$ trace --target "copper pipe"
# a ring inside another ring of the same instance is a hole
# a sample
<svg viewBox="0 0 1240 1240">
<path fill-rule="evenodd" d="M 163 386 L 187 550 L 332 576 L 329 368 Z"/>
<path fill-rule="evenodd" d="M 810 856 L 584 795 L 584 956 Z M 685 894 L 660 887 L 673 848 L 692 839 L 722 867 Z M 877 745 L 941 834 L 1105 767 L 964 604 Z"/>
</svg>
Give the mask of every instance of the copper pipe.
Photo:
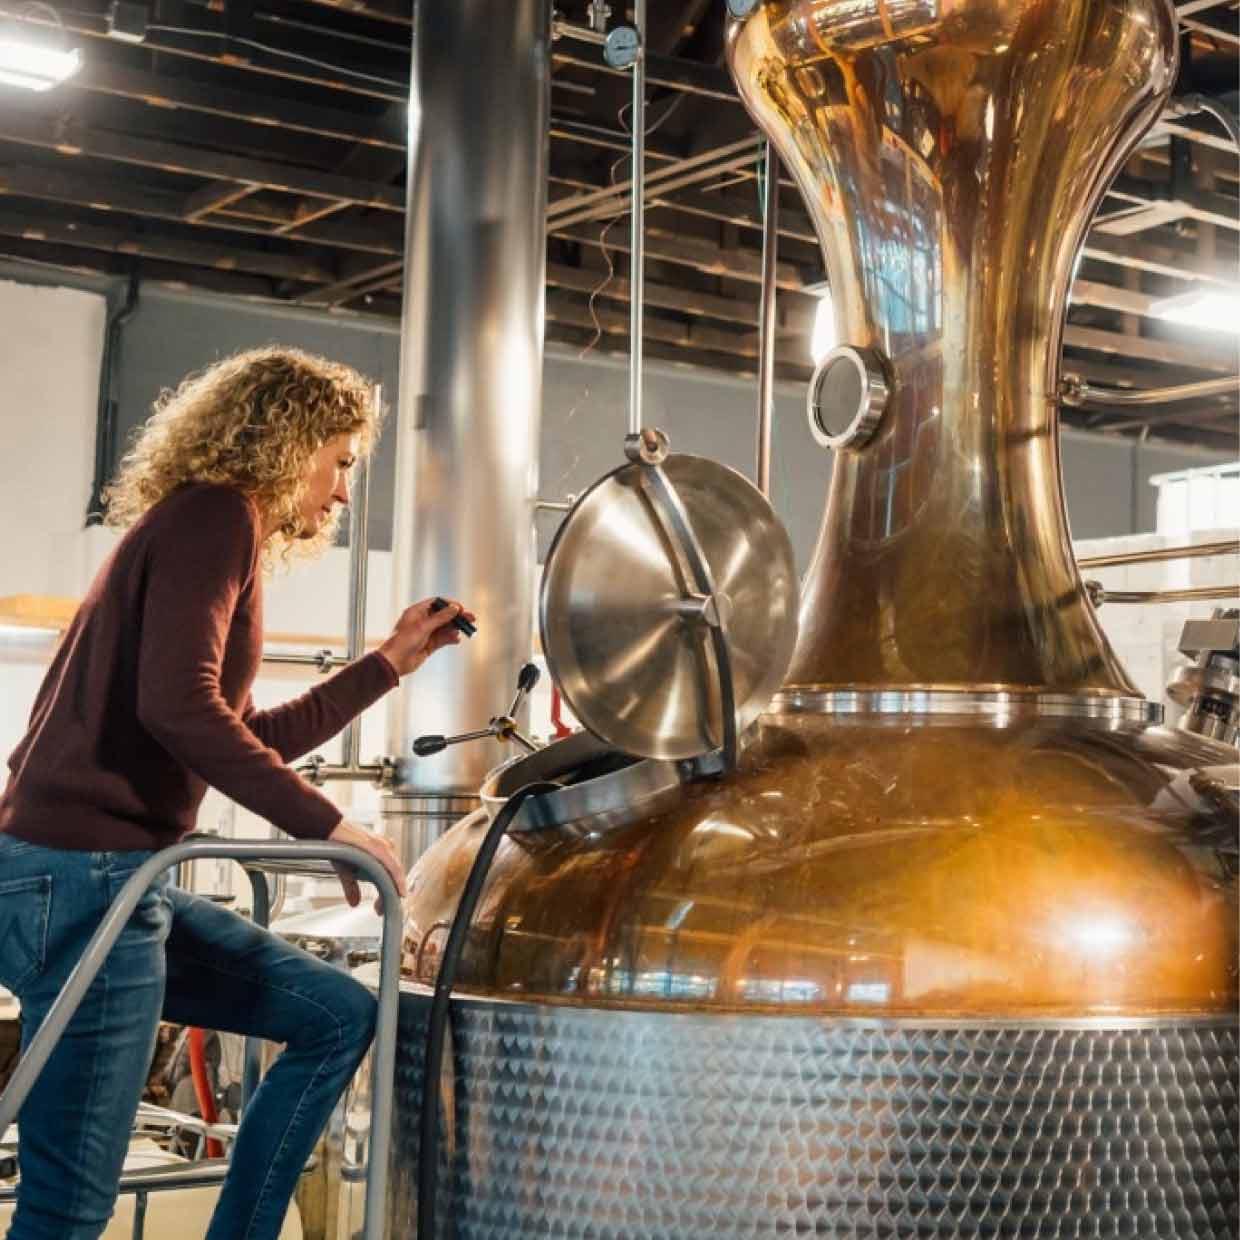
<svg viewBox="0 0 1240 1240">
<path fill-rule="evenodd" d="M 1235 554 L 1240 546 L 1235 540 L 1122 553 L 1077 559 L 1078 568 L 1095 568 L 1207 557 L 1226 554 Z"/>
<path fill-rule="evenodd" d="M 1195 602 L 1215 600 L 1235 600 L 1240 597 L 1240 584 L 1224 586 L 1208 586 L 1166 590 L 1134 591 L 1113 591 L 1102 587 L 1100 583 L 1091 581 L 1085 584 L 1096 607 L 1106 603 L 1153 604 L 1180 602 Z"/>
<path fill-rule="evenodd" d="M 1217 395 L 1236 395 L 1240 388 L 1240 375 L 1151 389 L 1131 390 L 1099 387 L 1089 384 L 1078 375 L 1065 375 L 1061 388 L 1061 396 L 1064 403 L 1074 406 L 1089 404 L 1124 407 L 1173 403 Z"/>
</svg>

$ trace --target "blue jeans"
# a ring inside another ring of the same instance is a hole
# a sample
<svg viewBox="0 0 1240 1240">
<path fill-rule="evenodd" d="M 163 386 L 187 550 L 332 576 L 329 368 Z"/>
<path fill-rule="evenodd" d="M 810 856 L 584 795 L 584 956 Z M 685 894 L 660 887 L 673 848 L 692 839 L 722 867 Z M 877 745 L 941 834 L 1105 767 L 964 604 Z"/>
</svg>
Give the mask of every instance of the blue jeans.
<svg viewBox="0 0 1240 1240">
<path fill-rule="evenodd" d="M 337 1099 L 365 1054 L 373 1032 L 376 1008 L 372 995 L 352 978 L 208 900 L 177 890 L 166 873 L 147 889 L 24 1105 L 20 1117 L 18 1201 L 8 1240 L 97 1240 L 113 1211 L 119 1178 L 161 1019 L 288 1044 L 245 1111 L 207 1240 L 275 1240 L 293 1190 Z M 25 1049 L 114 897 L 150 852 L 90 852 L 46 849 L 0 834 L 0 983 L 19 996 Z"/>
</svg>

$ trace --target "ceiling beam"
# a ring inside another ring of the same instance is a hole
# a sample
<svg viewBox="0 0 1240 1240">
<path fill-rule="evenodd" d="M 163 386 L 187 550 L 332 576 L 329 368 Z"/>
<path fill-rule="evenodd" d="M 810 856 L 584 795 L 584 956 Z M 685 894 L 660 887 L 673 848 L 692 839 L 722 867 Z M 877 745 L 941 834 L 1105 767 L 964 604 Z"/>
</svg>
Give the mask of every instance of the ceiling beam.
<svg viewBox="0 0 1240 1240">
<path fill-rule="evenodd" d="M 656 340 L 644 340 L 643 353 L 647 359 L 670 363 L 693 370 L 716 374 L 723 372 L 744 379 L 756 379 L 756 364 L 745 358 L 700 352 Z M 588 320 L 583 323 L 549 321 L 546 330 L 546 343 L 567 345 L 583 354 L 595 353 L 621 358 L 628 358 L 628 337 L 604 334 L 600 337 Z M 801 385 L 809 381 L 812 372 L 809 367 L 792 369 L 777 364 L 776 377 L 779 381 Z"/>
<path fill-rule="evenodd" d="M 677 322 L 651 314 L 643 319 L 643 339 L 658 340 L 684 349 L 757 359 L 759 351 L 759 336 L 757 330 L 739 332 L 722 329 L 697 322 Z M 546 297 L 546 316 L 549 321 L 574 323 L 581 326 L 597 324 L 605 335 L 626 336 L 629 330 L 627 313 L 596 302 L 592 316 L 588 307 L 577 295 L 553 291 Z M 776 342 L 776 360 L 782 364 L 803 369 L 808 377 L 812 365 L 806 342 Z"/>
<path fill-rule="evenodd" d="M 1145 317 L 1158 318 L 1153 308 L 1168 299 L 1167 293 L 1153 294 L 1078 278 L 1072 286 L 1070 300 L 1072 304 L 1090 305 Z M 1240 301 L 1240 285 L 1231 285 L 1225 289 Z"/>
<path fill-rule="evenodd" d="M 334 273 L 322 264 L 300 255 L 241 250 L 234 246 L 165 237 L 151 233 L 136 233 L 131 229 L 85 222 L 27 215 L 4 209 L 0 214 L 0 235 L 52 242 L 63 245 L 157 259 L 221 271 L 240 271 L 275 279 L 320 284 L 334 278 Z"/>
<path fill-rule="evenodd" d="M 677 232 L 647 225 L 645 247 L 646 259 L 690 267 L 709 275 L 732 278 L 752 283 L 761 283 L 761 255 L 756 250 L 736 248 L 727 249 L 703 239 L 686 237 Z M 800 293 L 818 274 L 816 270 L 781 261 L 777 266 L 776 287 Z M 600 230 L 586 225 L 578 225 L 571 228 L 550 227 L 551 235 L 601 249 Z M 628 254 L 630 241 L 624 229 L 614 229 L 606 241 L 606 249 Z"/>
<path fill-rule="evenodd" d="M 144 138 L 137 138 L 87 128 L 74 118 L 25 115 L 0 109 L 0 140 L 56 151 L 65 156 L 83 155 L 106 160 L 221 181 L 234 181 L 309 197 L 324 198 L 391 211 L 404 211 L 404 191 L 390 186 L 365 183 L 327 173 Z"/>
<path fill-rule="evenodd" d="M 367 116 L 254 91 L 195 81 L 181 75 L 152 73 L 125 68 L 94 55 L 85 61 L 78 74 L 62 85 L 60 92 L 66 99 L 89 91 L 143 102 L 152 106 L 190 110 L 265 126 L 343 140 L 352 143 L 404 149 L 408 135 L 404 105 L 393 105 L 377 116 Z"/>
<path fill-rule="evenodd" d="M 185 211 L 193 196 L 125 181 L 61 170 L 20 166 L 0 167 L 0 195 L 63 203 L 120 214 L 187 223 Z M 387 213 L 367 223 L 337 221 L 297 227 L 284 235 L 291 241 L 381 255 L 400 255 L 404 245 L 398 219 Z M 263 237 L 274 236 L 273 228 L 289 221 L 292 214 L 273 220 L 266 216 L 237 218 L 221 210 L 209 217 L 191 221 L 212 228 Z M 220 193 L 219 187 L 213 183 L 208 189 Z M 396 221 L 396 227 L 390 227 L 387 221 Z"/>
<path fill-rule="evenodd" d="M 1152 339 L 1069 324 L 1064 331 L 1064 344 L 1075 348 L 1223 374 L 1236 372 L 1235 342 L 1212 349 L 1170 341 Z"/>
<path fill-rule="evenodd" d="M 1177 208 L 1181 216 L 1214 224 L 1234 230 L 1240 230 L 1240 213 L 1236 197 L 1184 186 L 1172 191 L 1171 185 L 1156 183 L 1129 176 L 1120 176 L 1107 191 L 1108 196 L 1143 206 Z"/>
<path fill-rule="evenodd" d="M 729 71 L 696 61 L 664 56 L 651 52 L 645 58 L 646 83 L 650 87 L 661 87 L 740 105 Z M 552 63 L 578 66 L 606 75 L 627 79 L 629 71 L 612 69 L 604 60 L 602 47 L 561 37 L 554 45 Z"/>
<path fill-rule="evenodd" d="M 182 208 L 183 218 L 188 222 L 197 223 L 220 208 L 232 205 L 251 195 L 261 187 L 252 183 L 214 182 L 186 196 Z"/>
<path fill-rule="evenodd" d="M 1190 251 L 1173 250 L 1145 238 L 1108 236 L 1094 232 L 1087 236 L 1081 251 L 1081 256 L 1110 264 L 1144 271 L 1173 278 L 1232 287 L 1235 278 L 1227 271 L 1226 264 L 1206 263 Z"/>
<path fill-rule="evenodd" d="M 759 306 L 758 300 L 719 296 L 683 287 L 674 287 L 647 280 L 644 284 L 645 300 L 648 305 L 689 315 L 752 327 L 758 324 Z M 582 268 L 551 262 L 546 269 L 547 284 L 551 287 L 588 295 L 598 292 L 596 298 L 628 304 L 631 293 L 630 281 L 619 274 L 607 277 L 606 271 L 595 268 Z M 778 330 L 791 336 L 807 336 L 812 327 L 813 310 L 806 308 L 806 298 L 777 299 Z"/>
</svg>

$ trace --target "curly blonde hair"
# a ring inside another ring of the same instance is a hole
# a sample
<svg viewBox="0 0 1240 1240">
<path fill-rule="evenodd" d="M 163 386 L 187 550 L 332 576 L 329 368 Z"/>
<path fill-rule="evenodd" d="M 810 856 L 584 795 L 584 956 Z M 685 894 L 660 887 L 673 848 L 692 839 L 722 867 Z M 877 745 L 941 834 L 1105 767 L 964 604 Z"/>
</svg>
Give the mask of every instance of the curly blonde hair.
<svg viewBox="0 0 1240 1240">
<path fill-rule="evenodd" d="M 274 346 L 238 352 L 184 379 L 174 390 L 163 390 L 105 492 L 107 524 L 125 528 L 177 488 L 192 482 L 224 483 L 253 497 L 266 521 L 277 530 L 265 551 L 269 562 L 273 551 L 283 556 L 319 553 L 334 541 L 335 521 L 328 522 L 312 538 L 306 538 L 299 512 L 308 464 L 322 445 L 342 434 L 359 434 L 359 456 L 369 453 L 383 421 L 370 381 L 348 366 L 292 348 Z"/>
</svg>

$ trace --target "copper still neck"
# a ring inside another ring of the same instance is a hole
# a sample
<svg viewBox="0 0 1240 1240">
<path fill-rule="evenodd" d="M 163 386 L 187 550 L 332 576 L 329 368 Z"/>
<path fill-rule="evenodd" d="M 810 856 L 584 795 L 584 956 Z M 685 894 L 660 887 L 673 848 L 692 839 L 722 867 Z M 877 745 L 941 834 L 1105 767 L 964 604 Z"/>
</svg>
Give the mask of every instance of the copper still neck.
<svg viewBox="0 0 1240 1240">
<path fill-rule="evenodd" d="M 791 690 L 878 688 L 984 689 L 1125 696 L 1138 694 L 1097 625 L 1074 563 L 1062 490 L 1057 421 L 1062 330 L 1075 257 L 1102 191 L 1170 92 L 1176 62 L 1175 24 L 1167 0 L 767 0 L 729 31 L 729 62 L 742 98 L 798 182 L 824 251 L 840 342 L 877 353 L 891 394 L 876 431 L 865 445 L 837 450 L 824 523 L 803 591 L 800 638 L 786 685 Z"/>
</svg>

